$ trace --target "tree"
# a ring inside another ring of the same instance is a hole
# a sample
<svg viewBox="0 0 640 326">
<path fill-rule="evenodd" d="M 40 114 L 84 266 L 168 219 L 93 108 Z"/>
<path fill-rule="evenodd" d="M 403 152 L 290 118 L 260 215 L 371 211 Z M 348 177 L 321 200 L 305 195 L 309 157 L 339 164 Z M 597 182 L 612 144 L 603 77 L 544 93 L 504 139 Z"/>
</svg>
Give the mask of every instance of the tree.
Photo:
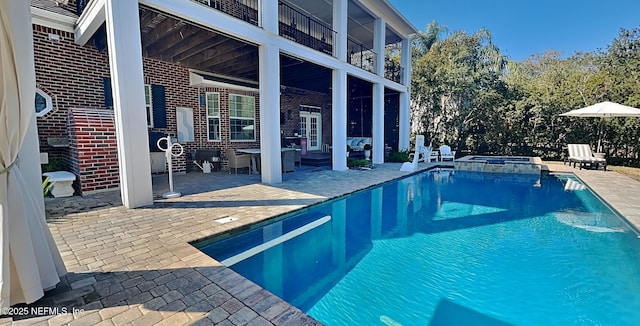
<svg viewBox="0 0 640 326">
<path fill-rule="evenodd" d="M 455 144 L 459 150 L 469 147 L 473 149 L 488 148 L 493 141 L 487 137 L 495 122 L 499 119 L 494 108 L 504 105 L 506 87 L 500 78 L 505 67 L 506 62 L 499 50 L 492 42 L 490 33 L 486 30 L 481 30 L 472 35 L 457 31 L 445 39 L 439 41 L 437 36 L 445 29 L 431 23 L 427 30 L 418 37 L 419 49 L 414 52 L 414 67 L 412 79 L 412 108 L 413 118 L 412 132 L 423 133 L 431 144 Z"/>
</svg>

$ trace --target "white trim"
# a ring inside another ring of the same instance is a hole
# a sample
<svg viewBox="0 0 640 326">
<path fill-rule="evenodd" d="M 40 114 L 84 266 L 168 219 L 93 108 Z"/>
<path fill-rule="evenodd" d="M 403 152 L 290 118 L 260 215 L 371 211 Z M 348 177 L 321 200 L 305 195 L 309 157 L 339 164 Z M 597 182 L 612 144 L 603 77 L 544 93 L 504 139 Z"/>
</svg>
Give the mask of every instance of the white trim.
<svg viewBox="0 0 640 326">
<path fill-rule="evenodd" d="M 51 96 L 49 95 L 45 92 L 37 88 L 35 93 L 41 96 L 45 99 L 46 104 L 45 108 L 41 111 L 39 112 L 35 112 L 36 117 L 40 117 L 44 116 L 48 113 L 53 109 L 52 100 Z M 35 96 L 35 94 L 34 93 L 34 98 Z"/>
<path fill-rule="evenodd" d="M 218 121 L 218 128 L 221 129 L 221 121 L 220 92 L 205 92 L 205 113 L 206 125 L 207 137 L 207 141 L 212 142 L 220 142 L 222 138 L 221 135 L 221 130 L 218 130 L 218 139 L 210 139 L 210 132 L 209 119 L 217 117 Z M 209 94 L 217 94 L 217 102 L 218 116 L 209 116 L 208 97 Z"/>
<path fill-rule="evenodd" d="M 150 129 L 154 127 L 154 121 L 153 102 L 153 98 L 152 85 L 150 84 L 146 84 L 144 85 L 145 95 L 145 109 L 149 118 L 150 119 L 147 121 L 147 125 Z M 149 98 L 149 102 L 147 105 L 146 101 L 147 89 L 148 91 Z"/>
<path fill-rule="evenodd" d="M 301 104 L 300 107 L 315 109 L 321 110 L 322 108 L 318 106 L 314 106 L 310 105 Z"/>
<path fill-rule="evenodd" d="M 53 12 L 39 8 L 31 6 L 32 23 L 37 25 L 51 28 L 56 29 L 62 31 L 74 33 L 75 31 L 75 26 L 77 19 L 73 17 L 68 16 Z"/>
<path fill-rule="evenodd" d="M 265 251 L 275 246 L 294 238 L 320 226 L 330 221 L 332 217 L 328 215 L 311 222 L 278 237 L 261 244 L 245 251 L 223 260 L 219 262 L 228 267 Z"/>
<path fill-rule="evenodd" d="M 105 0 L 91 0 L 78 19 L 75 29 L 75 43 L 82 46 L 88 42 L 98 29 L 106 20 Z"/>
<path fill-rule="evenodd" d="M 322 146 L 322 138 L 323 128 L 322 113 L 318 112 L 304 111 L 300 110 L 299 113 L 300 119 L 305 118 L 306 123 L 305 130 L 307 134 L 301 136 L 307 138 L 307 150 L 321 150 Z M 311 130 L 310 125 L 311 118 L 317 119 L 316 133 L 317 141 L 317 146 L 309 146 L 311 144 L 309 135 Z M 305 105 L 300 105 L 300 107 L 312 108 L 316 108 L 321 109 L 318 107 L 311 106 Z M 299 122 L 302 124 L 302 121 Z"/>
<path fill-rule="evenodd" d="M 252 92 L 259 92 L 259 88 L 254 88 L 221 82 L 209 80 L 206 79 L 202 76 L 198 74 L 193 72 L 189 72 L 190 86 L 208 88 L 206 87 L 215 88 L 232 89 L 236 90 Z"/>
<path fill-rule="evenodd" d="M 233 142 L 255 142 L 257 138 L 256 135 L 257 128 L 256 123 L 257 119 L 256 104 L 256 100 L 255 96 L 249 95 L 237 94 L 229 93 L 227 97 L 228 103 L 229 128 L 229 139 Z M 232 97 L 249 98 L 253 99 L 253 118 L 241 117 L 233 116 L 231 113 L 231 109 Z M 240 120 L 247 120 L 245 121 L 253 120 L 253 139 L 233 139 L 233 134 L 231 130 L 232 126 L 231 119 Z"/>
</svg>

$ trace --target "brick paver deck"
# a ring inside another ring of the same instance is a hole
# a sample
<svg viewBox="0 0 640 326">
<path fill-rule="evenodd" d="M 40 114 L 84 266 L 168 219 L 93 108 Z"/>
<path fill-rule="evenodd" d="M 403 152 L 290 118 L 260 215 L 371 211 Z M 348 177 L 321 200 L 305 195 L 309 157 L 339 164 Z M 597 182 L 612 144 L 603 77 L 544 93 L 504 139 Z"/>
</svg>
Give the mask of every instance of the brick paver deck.
<svg viewBox="0 0 640 326">
<path fill-rule="evenodd" d="M 192 247 L 189 242 L 259 221 L 334 197 L 388 181 L 409 174 L 398 171 L 400 164 L 383 164 L 370 171 L 333 171 L 321 168 L 305 168 L 284 175 L 284 183 L 276 185 L 261 184 L 259 175 L 230 175 L 226 173 L 203 174 L 195 172 L 175 177 L 175 190 L 183 193 L 182 198 L 162 199 L 161 194 L 168 190 L 167 176 L 154 176 L 155 205 L 146 208 L 128 209 L 121 206 L 118 190 L 89 196 L 46 200 L 48 222 L 69 273 L 55 290 L 49 291 L 44 298 L 29 307 L 66 308 L 69 314 L 42 311 L 37 315 L 0 318 L 0 324 L 29 325 L 33 324 L 54 325 L 210 325 L 314 325 L 318 322 Z M 640 183 L 614 172 L 583 170 L 553 164 L 551 170 L 573 171 L 597 193 L 631 221 L 640 226 L 640 205 L 632 200 L 640 197 Z M 233 216 L 234 222 L 220 224 L 214 220 Z"/>
</svg>

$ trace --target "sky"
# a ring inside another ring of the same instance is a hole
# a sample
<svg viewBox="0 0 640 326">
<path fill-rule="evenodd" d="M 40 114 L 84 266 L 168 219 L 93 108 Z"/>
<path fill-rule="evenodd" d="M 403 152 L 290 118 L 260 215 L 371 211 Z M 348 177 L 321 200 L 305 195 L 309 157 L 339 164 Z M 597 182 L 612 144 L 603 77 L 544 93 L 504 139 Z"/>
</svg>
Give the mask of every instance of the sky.
<svg viewBox="0 0 640 326">
<path fill-rule="evenodd" d="M 494 42 L 503 54 L 516 61 L 520 61 L 529 57 L 535 53 L 543 53 L 546 49 L 562 51 L 561 57 L 567 57 L 577 52 L 591 52 L 606 49 L 619 34 L 621 28 L 629 29 L 640 28 L 640 0 L 438 0 L 387 0 L 420 31 L 425 31 L 428 24 L 435 20 L 438 24 L 446 27 L 448 32 L 465 31 L 470 35 L 482 28 L 488 29 Z"/>
</svg>

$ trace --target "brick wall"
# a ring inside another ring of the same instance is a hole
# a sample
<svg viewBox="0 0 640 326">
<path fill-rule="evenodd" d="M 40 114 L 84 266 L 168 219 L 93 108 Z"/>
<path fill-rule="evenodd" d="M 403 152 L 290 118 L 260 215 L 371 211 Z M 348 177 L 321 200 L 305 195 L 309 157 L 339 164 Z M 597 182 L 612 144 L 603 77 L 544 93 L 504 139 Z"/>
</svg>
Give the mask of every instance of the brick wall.
<svg viewBox="0 0 640 326">
<path fill-rule="evenodd" d="M 119 181 L 116 134 L 113 111 L 106 110 L 74 108 L 68 111 L 70 162 L 71 160 L 71 171 L 78 176 L 76 189 L 82 195 L 104 190 L 119 188 Z"/>
<path fill-rule="evenodd" d="M 331 95 L 324 93 L 288 87 L 281 93 L 281 123 L 280 127 L 284 137 L 290 137 L 300 132 L 300 118 L 299 109 L 301 105 L 319 107 L 322 115 L 322 144 L 331 144 L 332 129 L 331 100 Z"/>
<path fill-rule="evenodd" d="M 33 24 L 34 53 L 36 80 L 36 86 L 52 98 L 53 109 L 44 116 L 37 118 L 41 152 L 48 152 L 51 159 L 62 159 L 65 163 L 65 168 L 71 168 L 71 154 L 68 147 L 52 147 L 46 141 L 50 138 L 67 138 L 67 117 L 69 108 L 87 108 L 104 109 L 104 102 L 102 77 L 109 75 L 108 57 L 91 46 L 80 47 L 74 44 L 74 34 L 40 26 Z M 59 36 L 59 41 L 51 40 L 49 34 Z"/>
<path fill-rule="evenodd" d="M 112 116 L 113 111 L 104 104 L 103 77 L 110 77 L 108 54 L 99 52 L 91 45 L 81 47 L 75 44 L 73 34 L 33 24 L 36 76 L 37 87 L 53 98 L 53 109 L 44 116 L 37 118 L 41 151 L 50 153 L 50 157 L 64 160 L 66 168 L 80 175 L 79 190 L 83 193 L 118 187 L 112 176 L 117 176 L 117 165 L 108 168 L 105 175 L 98 173 L 95 178 L 85 177 L 82 148 L 84 146 L 78 135 L 77 122 L 73 127 L 69 123 L 69 114 L 76 115 L 75 110 L 70 113 L 71 108 L 92 109 Z M 260 146 L 260 112 L 258 92 L 221 88 L 201 88 L 189 86 L 189 68 L 180 65 L 153 59 L 143 58 L 144 81 L 148 84 L 163 85 L 165 89 L 167 116 L 167 128 L 150 128 L 150 130 L 177 137 L 176 107 L 192 108 L 194 113 L 194 141 L 180 143 L 184 146 L 185 154 L 173 161 L 174 172 L 181 173 L 193 168 L 189 154 L 200 148 L 219 148 L 223 154 L 226 148 L 256 148 Z M 331 143 L 331 123 L 330 94 L 321 93 L 287 87 L 295 92 L 281 95 L 281 117 L 284 118 L 280 127 L 284 136 L 290 136 L 299 131 L 299 105 L 322 107 L 323 121 L 323 136 L 322 143 Z M 229 126 L 229 94 L 254 96 L 256 105 L 255 141 L 231 141 Z M 207 139 L 207 125 L 206 108 L 200 105 L 200 97 L 206 92 L 220 92 L 221 140 L 212 142 Z M 46 141 L 50 138 L 70 138 L 70 147 L 52 147 Z M 91 171 L 95 171 L 101 165 L 91 165 Z M 53 41 L 49 34 L 57 35 L 59 39 Z M 98 133 L 90 135 L 97 137 L 105 136 Z M 227 161 L 223 156 L 223 167 Z"/>
</svg>

